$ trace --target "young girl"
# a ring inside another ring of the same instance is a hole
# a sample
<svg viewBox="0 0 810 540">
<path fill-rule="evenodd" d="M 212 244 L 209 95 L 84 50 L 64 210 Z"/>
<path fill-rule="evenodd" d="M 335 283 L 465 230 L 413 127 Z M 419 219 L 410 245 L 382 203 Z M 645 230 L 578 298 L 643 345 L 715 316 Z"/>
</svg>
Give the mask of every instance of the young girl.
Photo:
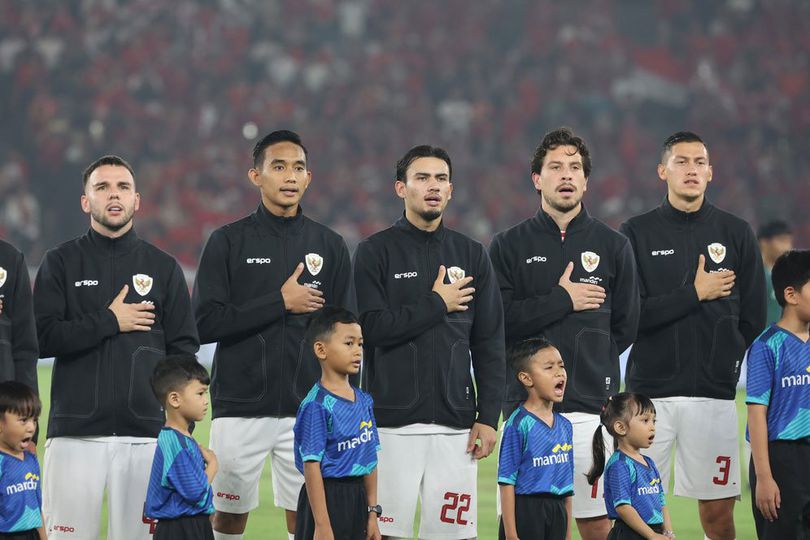
<svg viewBox="0 0 810 540">
<path fill-rule="evenodd" d="M 3 539 L 24 540 L 37 540 L 46 538 L 41 511 L 42 498 L 40 484 L 40 469 L 36 456 L 28 450 L 36 430 L 38 416 L 41 411 L 41 403 L 36 394 L 26 385 L 13 381 L 0 382 L 0 535 Z"/>
<path fill-rule="evenodd" d="M 635 393 L 620 393 L 610 398 L 603 408 L 600 417 L 601 423 L 614 438 L 614 453 L 604 466 L 604 442 L 601 426 L 594 433 L 592 448 L 594 465 L 586 477 L 592 486 L 604 472 L 604 495 L 608 518 L 616 520 L 607 540 L 659 539 L 665 540 L 674 538 L 659 473 L 652 459 L 641 454 L 641 449 L 650 447 L 655 435 L 655 406 L 648 397 Z"/>
</svg>

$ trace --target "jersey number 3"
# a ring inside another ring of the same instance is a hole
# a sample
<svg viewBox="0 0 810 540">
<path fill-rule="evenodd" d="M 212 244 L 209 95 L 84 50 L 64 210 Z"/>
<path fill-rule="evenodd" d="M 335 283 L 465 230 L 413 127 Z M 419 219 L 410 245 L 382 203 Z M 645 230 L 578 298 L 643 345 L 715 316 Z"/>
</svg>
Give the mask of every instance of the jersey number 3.
<svg viewBox="0 0 810 540">
<path fill-rule="evenodd" d="M 717 485 L 727 485 L 729 478 L 731 460 L 730 456 L 717 456 L 716 463 L 720 465 L 719 470 L 720 475 L 712 478 L 713 483 Z"/>
</svg>

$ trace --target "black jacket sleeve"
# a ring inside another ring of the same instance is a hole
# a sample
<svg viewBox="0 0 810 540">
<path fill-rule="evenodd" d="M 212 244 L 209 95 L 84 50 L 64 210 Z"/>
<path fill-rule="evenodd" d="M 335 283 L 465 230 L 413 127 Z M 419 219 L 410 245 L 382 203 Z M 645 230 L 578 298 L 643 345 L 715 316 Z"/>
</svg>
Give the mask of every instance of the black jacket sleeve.
<svg viewBox="0 0 810 540">
<path fill-rule="evenodd" d="M 624 240 L 621 249 L 617 252 L 615 265 L 616 271 L 614 282 L 611 287 L 612 300 L 611 305 L 611 332 L 620 354 L 627 349 L 635 340 L 638 328 L 640 311 L 640 303 L 636 265 L 632 248 L 628 240 Z"/>
<path fill-rule="evenodd" d="M 443 321 L 447 310 L 445 303 L 437 293 L 431 291 L 417 295 L 414 303 L 392 309 L 388 304 L 380 258 L 371 244 L 367 240 L 358 246 L 355 256 L 354 270 L 358 309 L 366 346 L 394 346 L 411 340 Z"/>
<path fill-rule="evenodd" d="M 750 225 L 746 225 L 740 247 L 740 268 L 745 270 L 737 274 L 735 286 L 739 287 L 740 299 L 740 306 L 739 329 L 745 340 L 746 347 L 750 346 L 755 339 L 765 328 L 767 319 L 767 311 L 764 270 L 758 244 Z"/>
<path fill-rule="evenodd" d="M 168 294 L 163 306 L 163 318 L 162 323 L 165 339 L 165 349 L 167 354 L 196 354 L 199 348 L 199 342 L 192 312 L 188 289 L 183 273 L 178 264 L 175 261 L 167 290 Z"/>
<path fill-rule="evenodd" d="M 64 264 L 57 252 L 48 252 L 45 256 L 35 279 L 33 299 L 40 353 L 41 357 L 61 356 L 92 348 L 98 345 L 105 339 L 118 333 L 119 329 L 117 319 L 110 309 L 106 308 L 93 312 L 80 314 L 67 320 L 67 301 Z"/>
<path fill-rule="evenodd" d="M 558 285 L 554 285 L 547 294 L 531 296 L 524 298 L 516 296 L 514 283 L 512 277 L 512 266 L 508 261 L 506 247 L 502 245 L 502 239 L 500 234 L 493 239 L 490 248 L 490 255 L 497 277 L 501 293 L 505 321 L 506 337 L 510 342 L 538 335 L 545 328 L 561 320 L 573 311 L 573 304 L 570 296 L 565 289 Z"/>
<path fill-rule="evenodd" d="M 9 314 L 12 332 L 12 355 L 15 371 L 15 380 L 28 386 L 38 393 L 37 365 L 38 355 L 38 347 L 31 287 L 24 256 L 20 254 L 14 271 L 16 277 L 13 295 L 13 309 Z"/>
<path fill-rule="evenodd" d="M 505 371 L 504 319 L 498 283 L 490 259 L 482 245 L 477 273 L 474 277 L 476 290 L 474 295 L 475 313 L 470 340 L 470 349 L 477 391 L 477 422 L 488 425 L 497 430 L 505 385 Z"/>
<path fill-rule="evenodd" d="M 646 331 L 677 321 L 699 307 L 699 301 L 694 283 L 690 281 L 664 294 L 656 296 L 648 296 L 644 283 L 644 276 L 639 276 L 639 290 L 641 301 L 641 308 L 638 331 Z M 628 237 L 633 248 L 633 252 L 637 254 L 637 246 L 632 228 L 625 222 L 620 228 L 620 232 Z"/>
<path fill-rule="evenodd" d="M 340 244 L 338 264 L 336 269 L 333 290 L 336 298 L 331 299 L 327 299 L 327 302 L 340 306 L 354 313 L 357 313 L 357 304 L 351 262 L 348 249 L 344 241 L 341 240 Z"/>
<path fill-rule="evenodd" d="M 192 302 L 200 339 L 202 343 L 216 342 L 236 334 L 256 332 L 281 319 L 286 312 L 282 295 L 280 289 L 257 297 L 238 305 L 231 301 L 231 278 L 229 274 L 229 242 L 223 230 L 217 230 L 212 234 L 203 251 L 194 286 Z"/>
</svg>

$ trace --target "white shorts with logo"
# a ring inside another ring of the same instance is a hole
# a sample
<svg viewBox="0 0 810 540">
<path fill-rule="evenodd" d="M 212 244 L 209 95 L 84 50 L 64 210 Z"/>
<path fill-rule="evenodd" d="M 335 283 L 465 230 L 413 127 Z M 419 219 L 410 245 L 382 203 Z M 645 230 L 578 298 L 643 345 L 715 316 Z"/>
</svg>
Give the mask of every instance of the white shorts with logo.
<svg viewBox="0 0 810 540">
<path fill-rule="evenodd" d="M 296 511 L 298 496 L 305 479 L 294 466 L 294 417 L 279 418 L 271 417 L 247 418 L 226 417 L 213 419 L 210 434 L 210 447 L 217 457 L 219 469 L 212 484 L 215 510 L 230 513 L 241 514 L 249 512 L 259 506 L 259 482 L 267 457 L 271 458 L 274 505 L 288 510 Z"/>
<path fill-rule="evenodd" d="M 664 488 L 669 489 L 672 452 L 675 448 L 675 473 L 674 494 L 704 500 L 737 497 L 741 494 L 737 411 L 735 401 L 706 398 L 676 397 L 653 399 L 656 409 L 656 435 L 652 446 L 644 452 L 653 459 L 661 475 Z"/>
<path fill-rule="evenodd" d="M 417 501 L 421 501 L 421 515 L 418 535 L 420 539 L 462 539 L 477 537 L 477 462 L 466 450 L 469 434 L 469 430 L 454 430 L 448 433 L 422 434 L 407 434 L 412 425 L 401 428 L 379 428 L 381 450 L 378 455 L 378 500 L 383 509 L 383 514 L 378 522 L 382 535 L 401 538 L 411 538 Z"/>
<path fill-rule="evenodd" d="M 144 517 L 143 513 L 150 474 L 156 446 L 156 439 L 103 437 L 89 438 L 58 437 L 46 440 L 43 468 L 43 510 L 48 539 L 98 539 L 100 532 L 100 521 L 105 488 L 108 495 L 108 538 L 119 540 L 150 540 L 154 522 Z M 135 440 L 141 442 L 121 442 Z"/>
</svg>

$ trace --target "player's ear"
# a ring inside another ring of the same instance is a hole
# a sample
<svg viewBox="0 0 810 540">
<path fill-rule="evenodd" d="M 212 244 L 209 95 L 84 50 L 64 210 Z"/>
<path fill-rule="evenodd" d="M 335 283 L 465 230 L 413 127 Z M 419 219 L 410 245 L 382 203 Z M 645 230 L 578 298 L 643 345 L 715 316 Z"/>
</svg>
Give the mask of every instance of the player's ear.
<svg viewBox="0 0 810 540">
<path fill-rule="evenodd" d="M 179 408 L 180 404 L 180 393 L 176 391 L 172 391 L 168 393 L 166 400 L 168 406 L 175 408 Z"/>
<path fill-rule="evenodd" d="M 616 420 L 613 424 L 613 429 L 615 433 L 621 436 L 625 436 L 627 433 L 627 427 L 624 422 L 620 420 Z"/>
<path fill-rule="evenodd" d="M 397 179 L 394 184 L 396 195 L 397 193 L 398 197 L 404 199 L 406 196 L 406 184 L 404 181 Z"/>
<path fill-rule="evenodd" d="M 533 387 L 533 381 L 529 373 L 524 371 L 520 371 L 517 375 L 518 379 L 524 386 L 529 387 Z"/>
<path fill-rule="evenodd" d="M 320 360 L 324 360 L 326 357 L 326 350 L 325 343 L 321 341 L 315 341 L 313 345 L 313 350 L 316 357 Z"/>
</svg>

